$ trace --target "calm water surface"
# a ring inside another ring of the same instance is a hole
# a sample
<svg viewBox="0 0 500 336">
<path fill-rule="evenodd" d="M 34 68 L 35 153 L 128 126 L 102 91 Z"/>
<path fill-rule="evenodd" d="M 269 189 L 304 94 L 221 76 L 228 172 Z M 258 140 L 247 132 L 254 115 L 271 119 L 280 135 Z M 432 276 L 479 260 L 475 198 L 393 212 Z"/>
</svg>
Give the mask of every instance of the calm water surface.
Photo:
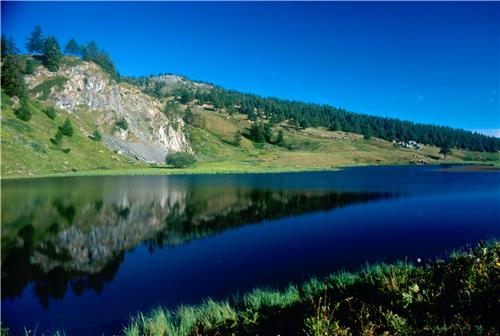
<svg viewBox="0 0 500 336">
<path fill-rule="evenodd" d="M 2 322 L 15 333 L 21 333 L 23 326 L 41 331 L 63 329 L 70 335 L 117 335 L 130 315 L 160 305 L 168 307 L 199 303 L 206 297 L 221 298 L 259 286 L 278 287 L 342 269 L 355 270 L 367 262 L 428 258 L 482 239 L 500 237 L 500 172 L 455 172 L 439 167 L 364 167 L 326 173 L 173 176 L 163 177 L 84 177 L 2 181 Z"/>
</svg>

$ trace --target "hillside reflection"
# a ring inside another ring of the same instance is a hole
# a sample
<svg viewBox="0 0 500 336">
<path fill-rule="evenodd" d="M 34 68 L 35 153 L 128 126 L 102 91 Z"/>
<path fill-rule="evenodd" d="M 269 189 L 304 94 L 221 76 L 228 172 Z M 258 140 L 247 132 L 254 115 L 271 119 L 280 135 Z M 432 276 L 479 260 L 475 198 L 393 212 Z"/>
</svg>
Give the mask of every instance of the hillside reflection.
<svg viewBox="0 0 500 336">
<path fill-rule="evenodd" d="M 263 189 L 246 186 L 217 185 L 189 183 L 189 179 L 163 178 L 130 178 L 45 180 L 4 184 L 2 188 L 2 298 L 18 297 L 29 283 L 34 283 L 34 290 L 42 305 L 47 307 L 51 299 L 62 299 L 70 288 L 78 296 L 88 289 L 100 292 L 106 284 L 111 283 L 123 260 L 126 252 L 141 244 L 147 244 L 151 253 L 158 249 L 186 244 L 193 240 L 212 236 L 229 229 L 276 219 L 335 209 L 354 204 L 389 198 L 387 193 L 342 192 L 329 190 L 307 190 L 272 188 Z"/>
</svg>

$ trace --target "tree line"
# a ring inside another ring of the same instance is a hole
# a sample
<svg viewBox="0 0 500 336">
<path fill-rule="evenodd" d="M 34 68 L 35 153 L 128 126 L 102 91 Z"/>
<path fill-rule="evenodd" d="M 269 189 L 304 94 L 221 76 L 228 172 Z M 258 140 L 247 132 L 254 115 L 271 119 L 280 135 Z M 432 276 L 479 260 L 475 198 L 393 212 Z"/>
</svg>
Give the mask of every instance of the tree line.
<svg viewBox="0 0 500 336">
<path fill-rule="evenodd" d="M 368 139 L 372 136 L 390 141 L 396 140 L 405 141 L 412 140 L 421 143 L 440 147 L 447 146 L 470 150 L 494 152 L 500 150 L 500 139 L 460 129 L 455 129 L 450 127 L 416 123 L 392 118 L 380 117 L 350 112 L 344 109 L 331 106 L 272 98 L 264 98 L 256 95 L 246 94 L 215 87 L 209 90 L 192 92 L 193 98 L 203 102 L 210 102 L 219 108 L 225 108 L 231 111 L 236 111 L 247 114 L 249 119 L 254 120 L 261 117 L 268 119 L 273 123 L 277 123 L 286 120 L 301 128 L 314 127 L 325 127 L 334 131 L 342 131 L 362 134 Z"/>
<path fill-rule="evenodd" d="M 174 95 L 180 97 L 179 102 L 185 104 L 195 99 L 202 103 L 211 103 L 217 108 L 224 108 L 230 113 L 244 113 L 251 120 L 267 119 L 272 125 L 287 120 L 298 128 L 317 127 L 324 127 L 334 131 L 342 131 L 363 134 L 365 139 L 375 137 L 391 141 L 395 140 L 404 141 L 412 140 L 423 144 L 441 147 L 445 146 L 469 150 L 493 152 L 500 151 L 500 139 L 465 130 L 400 120 L 395 118 L 380 117 L 350 112 L 344 109 L 331 106 L 246 94 L 216 86 L 196 90 L 189 87 L 180 87 L 165 93 L 160 89 L 167 84 L 155 81 L 154 77 L 142 77 L 138 78 L 127 78 L 127 81 L 141 86 L 146 93 L 160 98 L 166 95 Z M 23 76 L 30 68 L 27 60 L 24 65 L 17 55 L 18 51 L 13 40 L 2 35 L 2 87 L 7 95 L 22 97 L 27 94 Z M 38 56 L 49 70 L 54 71 L 59 68 L 62 58 L 62 53 L 57 39 L 53 36 L 44 37 L 41 29 L 38 25 L 27 39 L 26 50 Z M 79 45 L 75 39 L 70 39 L 64 48 L 64 52 L 98 64 L 115 80 L 120 81 L 121 77 L 108 54 L 93 41 L 86 45 Z"/>
<path fill-rule="evenodd" d="M 12 37 L 1 36 L 2 78 L 2 88 L 7 95 L 22 98 L 27 96 L 27 90 L 24 81 L 24 75 L 32 74 L 36 65 L 41 62 L 49 71 L 58 71 L 63 63 L 63 58 L 64 54 L 80 57 L 82 60 L 93 62 L 97 64 L 115 80 L 120 81 L 121 77 L 110 57 L 108 53 L 99 47 L 94 40 L 85 45 L 81 45 L 73 38 L 68 41 L 63 52 L 57 39 L 54 35 L 44 36 L 41 26 L 36 26 L 29 37 L 27 37 L 25 46 L 27 51 L 34 57 L 30 58 L 22 57 Z"/>
<path fill-rule="evenodd" d="M 350 112 L 344 109 L 324 104 L 307 103 L 243 93 L 215 86 L 198 90 L 186 87 L 179 87 L 169 94 L 180 97 L 183 103 L 196 99 L 201 103 L 209 103 L 220 109 L 224 108 L 230 113 L 239 113 L 246 114 L 249 120 L 255 121 L 267 118 L 272 125 L 286 120 L 298 128 L 317 127 L 325 127 L 333 131 L 341 131 L 362 134 L 366 140 L 375 137 L 390 141 L 396 140 L 403 141 L 408 141 L 412 140 L 420 143 L 439 147 L 458 148 L 467 150 L 493 152 L 500 151 L 500 139 L 470 131 L 443 126 L 417 123 L 391 118 L 374 116 Z M 149 88 L 148 81 L 154 82 L 154 78 L 143 77 L 136 80 Z M 161 89 L 155 90 L 155 94 L 161 96 Z M 154 86 L 161 86 L 167 84 L 157 82 Z M 257 139 L 263 139 L 260 135 Z"/>
</svg>

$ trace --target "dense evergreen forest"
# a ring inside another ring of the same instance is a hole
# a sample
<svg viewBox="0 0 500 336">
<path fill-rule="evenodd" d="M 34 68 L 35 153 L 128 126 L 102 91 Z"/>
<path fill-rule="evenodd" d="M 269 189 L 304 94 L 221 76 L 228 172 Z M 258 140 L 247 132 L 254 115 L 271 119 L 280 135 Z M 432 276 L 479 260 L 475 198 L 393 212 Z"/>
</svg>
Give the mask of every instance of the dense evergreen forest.
<svg viewBox="0 0 500 336">
<path fill-rule="evenodd" d="M 177 95 L 181 103 L 186 103 L 195 99 L 203 103 L 213 104 L 216 108 L 224 108 L 230 113 L 242 113 L 247 115 L 250 120 L 267 119 L 272 124 L 287 120 L 299 128 L 314 127 L 325 127 L 331 130 L 336 130 L 362 134 L 367 138 L 376 137 L 390 141 L 394 140 L 407 141 L 413 140 L 419 143 L 441 147 L 451 147 L 469 150 L 495 152 L 500 150 L 500 139 L 465 130 L 442 126 L 415 123 L 392 118 L 387 118 L 355 113 L 337 107 L 294 101 L 243 93 L 213 85 L 208 85 L 200 87 L 181 85 L 172 90 L 161 90 L 166 84 L 157 80 L 157 77 L 148 77 L 127 78 L 128 81 L 142 88 L 145 93 L 161 98 L 166 95 Z"/>
</svg>

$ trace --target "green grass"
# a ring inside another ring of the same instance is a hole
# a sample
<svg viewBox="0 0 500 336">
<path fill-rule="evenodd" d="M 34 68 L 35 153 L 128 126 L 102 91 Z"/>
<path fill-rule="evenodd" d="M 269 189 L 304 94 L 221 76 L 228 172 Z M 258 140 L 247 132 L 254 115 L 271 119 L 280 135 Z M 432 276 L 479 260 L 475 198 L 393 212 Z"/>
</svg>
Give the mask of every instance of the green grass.
<svg viewBox="0 0 500 336">
<path fill-rule="evenodd" d="M 356 273 L 340 272 L 320 280 L 313 279 L 299 286 L 291 285 L 284 290 L 258 289 L 228 301 L 215 302 L 211 300 L 197 306 L 181 306 L 175 312 L 159 307 L 146 315 L 141 313 L 131 319 L 124 331 L 124 336 L 141 335 L 169 336 L 216 335 L 398 335 L 428 334 L 439 335 L 497 335 L 500 331 L 497 313 L 500 309 L 498 297 L 500 290 L 500 244 L 497 240 L 486 243 L 480 243 L 474 248 L 461 250 L 451 254 L 447 259 L 430 260 L 425 264 L 414 264 L 406 262 L 369 265 Z"/>
<path fill-rule="evenodd" d="M 500 153 L 485 153 L 454 150 L 445 160 L 439 153 L 439 147 L 426 146 L 421 150 L 405 149 L 396 147 L 390 142 L 374 138 L 365 141 L 362 135 L 340 132 L 331 132 L 324 129 L 315 129 L 297 130 L 284 123 L 275 127 L 274 133 L 278 133 L 279 128 L 283 130 L 287 148 L 269 144 L 256 144 L 244 137 L 240 146 L 234 146 L 231 142 L 234 134 L 237 130 L 244 135 L 248 133 L 249 124 L 244 115 L 230 116 L 224 113 L 201 111 L 194 109 L 204 120 L 205 128 L 188 127 L 188 132 L 191 145 L 202 161 L 207 162 L 226 162 L 229 167 L 250 165 L 257 171 L 269 169 L 295 170 L 326 169 L 349 166 L 381 164 L 408 164 L 424 162 L 428 164 L 457 163 L 470 163 L 493 164 L 500 163 Z"/>
<path fill-rule="evenodd" d="M 239 146 L 235 146 L 232 142 L 236 130 L 244 135 L 248 133 L 249 123 L 244 115 L 237 114 L 232 116 L 219 112 L 209 112 L 194 108 L 194 112 L 203 120 L 203 127 L 186 126 L 185 130 L 198 162 L 194 167 L 183 169 L 152 168 L 112 152 L 101 142 L 93 141 L 89 136 L 97 129 L 105 133 L 107 126 L 94 124 L 104 112 L 94 111 L 81 111 L 71 114 L 58 109 L 56 120 L 50 120 L 42 110 L 49 105 L 37 100 L 31 102 L 33 117 L 28 123 L 17 119 L 13 113 L 12 102 L 2 94 L 2 178 L 56 176 L 123 175 L 159 175 L 174 174 L 280 172 L 329 170 L 350 166 L 406 164 L 418 163 L 422 160 L 428 164 L 451 164 L 462 163 L 500 166 L 500 153 L 486 153 L 455 150 L 445 160 L 439 153 L 439 148 L 428 146 L 419 151 L 410 149 L 396 148 L 392 143 L 374 138 L 366 141 L 361 135 L 342 132 L 331 132 L 324 129 L 315 129 L 297 130 L 284 123 L 275 127 L 275 134 L 279 129 L 283 130 L 286 148 L 270 144 L 256 144 L 243 136 Z M 50 142 L 58 127 L 66 117 L 70 119 L 76 131 L 72 138 L 65 137 L 59 149 Z M 54 83 L 51 78 L 37 87 L 40 92 L 49 92 Z M 69 154 L 62 152 L 66 148 L 70 148 Z"/>
<path fill-rule="evenodd" d="M 93 124 L 64 111 L 58 110 L 56 120 L 51 120 L 43 111 L 47 105 L 35 100 L 28 103 L 33 114 L 32 119 L 27 122 L 19 120 L 14 114 L 13 109 L 10 105 L 2 105 L 1 142 L 1 161 L 2 177 L 17 176 L 27 177 L 32 176 L 38 176 L 91 170 L 141 167 L 145 167 L 111 151 L 99 142 L 93 141 L 87 136 L 96 128 Z M 64 137 L 61 147 L 53 145 L 50 141 L 65 118 L 69 118 L 75 131 L 72 137 Z M 64 153 L 60 148 L 71 148 L 70 153 Z"/>
</svg>

